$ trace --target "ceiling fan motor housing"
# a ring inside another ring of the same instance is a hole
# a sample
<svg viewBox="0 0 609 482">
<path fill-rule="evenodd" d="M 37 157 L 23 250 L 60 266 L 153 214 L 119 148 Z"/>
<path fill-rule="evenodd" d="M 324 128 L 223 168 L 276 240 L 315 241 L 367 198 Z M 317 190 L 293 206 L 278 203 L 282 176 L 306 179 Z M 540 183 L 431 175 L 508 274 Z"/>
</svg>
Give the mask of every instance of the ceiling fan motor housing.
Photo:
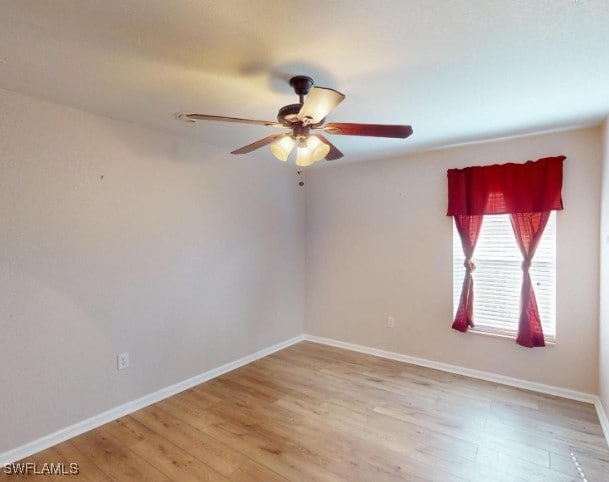
<svg viewBox="0 0 609 482">
<path fill-rule="evenodd" d="M 277 117 L 278 122 L 289 128 L 293 128 L 297 125 L 304 124 L 298 119 L 298 115 L 302 107 L 302 104 L 290 104 L 280 108 L 278 112 Z M 309 124 L 310 127 L 319 127 L 325 122 L 325 118 L 319 122 L 315 124 Z"/>
<path fill-rule="evenodd" d="M 293 87 L 296 94 L 300 96 L 303 96 L 308 94 L 311 88 L 314 84 L 313 78 L 302 75 L 298 75 L 300 76 L 295 76 L 290 79 L 289 84 Z"/>
<path fill-rule="evenodd" d="M 278 122 L 283 124 L 287 126 L 290 126 L 298 121 L 298 114 L 301 108 L 302 108 L 301 104 L 290 104 L 280 108 L 278 112 L 277 117 Z"/>
</svg>

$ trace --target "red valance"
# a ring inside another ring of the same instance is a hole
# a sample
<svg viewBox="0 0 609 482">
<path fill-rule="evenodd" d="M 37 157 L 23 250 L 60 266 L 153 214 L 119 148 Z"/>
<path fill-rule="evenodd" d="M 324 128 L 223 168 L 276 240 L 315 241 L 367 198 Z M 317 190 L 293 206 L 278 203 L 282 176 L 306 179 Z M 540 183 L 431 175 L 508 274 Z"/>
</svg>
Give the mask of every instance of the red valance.
<svg viewBox="0 0 609 482">
<path fill-rule="evenodd" d="M 447 216 L 542 212 L 563 209 L 561 194 L 564 155 L 540 159 L 536 161 L 528 161 L 523 164 L 510 163 L 498 165 L 468 167 L 463 169 L 451 169 L 447 170 L 449 198 Z"/>
</svg>

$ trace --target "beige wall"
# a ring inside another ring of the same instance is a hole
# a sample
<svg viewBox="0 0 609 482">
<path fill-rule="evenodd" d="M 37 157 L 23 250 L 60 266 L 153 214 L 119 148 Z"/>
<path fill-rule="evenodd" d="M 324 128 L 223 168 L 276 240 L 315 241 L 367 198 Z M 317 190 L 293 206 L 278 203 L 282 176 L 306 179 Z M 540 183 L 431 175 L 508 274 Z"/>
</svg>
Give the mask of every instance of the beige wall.
<svg viewBox="0 0 609 482">
<path fill-rule="evenodd" d="M 560 387 L 594 393 L 598 391 L 598 308 L 601 133 L 599 127 L 582 130 L 440 150 L 399 159 L 340 166 L 307 172 L 306 184 L 306 332 L 311 334 Z M 456 332 L 450 328 L 452 320 L 452 221 L 446 215 L 446 168 L 525 160 L 560 154 L 567 155 L 563 193 L 565 210 L 559 213 L 557 223 L 557 345 L 542 349 L 526 349 L 506 339 Z M 396 316 L 396 328 L 386 328 L 387 314 Z"/>
<path fill-rule="evenodd" d="M 0 90 L 0 327 L 3 347 L 0 351 L 0 452 L 11 449 L 91 416 L 302 333 L 304 305 L 304 191 L 298 187 L 295 170 L 279 162 L 232 156 L 215 148 Z M 116 353 L 130 351 L 131 367 L 121 372 L 116 371 Z"/>
<path fill-rule="evenodd" d="M 603 145 L 604 149 L 602 175 L 601 214 L 601 248 L 600 252 L 601 259 L 600 263 L 601 269 L 600 284 L 600 313 L 599 360 L 600 397 L 602 402 L 605 414 L 609 415 L 609 118 L 607 118 L 603 127 Z"/>
<path fill-rule="evenodd" d="M 313 334 L 491 372 L 593 393 L 598 390 L 598 311 L 599 247 L 603 257 L 603 283 L 607 286 L 608 215 L 603 214 L 603 235 L 599 236 L 602 129 L 589 129 L 436 151 L 400 159 L 340 166 L 307 172 L 305 189 L 298 188 L 294 171 L 284 164 L 230 156 L 216 148 L 0 90 L 0 327 L 4 344 L 0 356 L 0 453 L 94 415 L 306 331 Z M 446 216 L 446 168 L 524 160 L 565 153 L 564 207 L 558 218 L 558 343 L 552 348 L 528 350 L 504 340 L 451 331 L 451 221 Z M 607 410 L 609 406 L 609 352 L 601 348 L 601 392 Z M 605 126 L 603 210 L 609 209 L 609 134 Z M 601 300 L 601 347 L 609 347 L 609 302 L 604 295 Z M 114 356 L 121 351 L 130 351 L 131 367 L 118 373 Z M 397 327 L 387 329 L 385 317 L 394 314 Z"/>
</svg>

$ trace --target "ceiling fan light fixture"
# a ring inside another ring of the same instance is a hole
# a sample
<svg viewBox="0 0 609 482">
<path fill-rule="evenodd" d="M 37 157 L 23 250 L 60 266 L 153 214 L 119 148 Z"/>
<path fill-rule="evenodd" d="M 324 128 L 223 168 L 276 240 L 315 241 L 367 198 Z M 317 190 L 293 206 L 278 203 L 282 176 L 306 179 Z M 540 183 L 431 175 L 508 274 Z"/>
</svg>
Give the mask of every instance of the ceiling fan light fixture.
<svg viewBox="0 0 609 482">
<path fill-rule="evenodd" d="M 330 146 L 321 141 L 317 136 L 310 136 L 306 138 L 300 139 L 297 146 L 297 150 L 296 165 L 300 167 L 307 167 L 326 157 L 330 150 Z"/>
<path fill-rule="evenodd" d="M 288 160 L 289 155 L 292 150 L 294 146 L 294 141 L 290 136 L 286 136 L 270 145 L 270 149 L 273 155 L 279 160 L 284 162 Z"/>
<path fill-rule="evenodd" d="M 312 165 L 315 161 L 313 157 L 313 152 L 308 146 L 302 147 L 299 145 L 297 149 L 296 165 L 300 167 L 306 167 Z"/>
<path fill-rule="evenodd" d="M 343 157 L 343 153 L 322 134 L 349 136 L 361 136 L 405 139 L 412 134 L 412 127 L 407 125 L 364 124 L 360 123 L 325 123 L 326 115 L 342 102 L 346 96 L 334 89 L 314 86 L 313 79 L 307 76 L 299 75 L 290 78 L 290 84 L 299 98 L 299 103 L 286 105 L 280 108 L 277 117 L 277 122 L 271 121 L 202 114 L 194 114 L 177 113 L 176 118 L 185 122 L 193 122 L 199 120 L 249 124 L 289 129 L 290 131 L 268 136 L 230 152 L 236 155 L 247 154 L 264 146 L 269 146 L 272 154 L 280 161 L 285 162 L 296 157 L 296 164 L 300 167 L 308 166 L 322 159 L 332 161 Z M 297 143 L 297 153 L 292 154 Z"/>
<path fill-rule="evenodd" d="M 312 136 L 307 139 L 307 145 L 309 149 L 311 149 L 312 153 L 313 161 L 316 162 L 326 157 L 330 150 L 330 146 L 323 142 L 316 136 Z"/>
</svg>

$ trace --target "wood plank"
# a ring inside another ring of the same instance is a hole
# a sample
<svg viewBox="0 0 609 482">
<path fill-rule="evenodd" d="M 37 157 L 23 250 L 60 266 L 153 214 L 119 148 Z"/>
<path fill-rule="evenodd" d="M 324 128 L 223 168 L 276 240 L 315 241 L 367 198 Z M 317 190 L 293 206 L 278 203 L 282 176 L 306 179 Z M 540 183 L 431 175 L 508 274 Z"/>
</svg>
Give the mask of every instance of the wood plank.
<svg viewBox="0 0 609 482">
<path fill-rule="evenodd" d="M 205 463 L 224 476 L 232 478 L 240 472 L 251 474 L 252 478 L 261 480 L 272 481 L 285 480 L 284 478 L 266 468 L 205 433 L 182 421 L 170 412 L 153 406 L 133 414 L 133 418 L 142 424 L 160 434 L 176 445 L 184 448 L 187 452 Z"/>
<path fill-rule="evenodd" d="M 81 480 L 161 480 L 183 481 L 196 480 L 283 481 L 287 480 L 360 481 L 439 480 L 444 481 L 581 481 L 584 473 L 588 480 L 609 480 L 609 451 L 592 405 L 487 382 L 304 341 L 26 459 L 38 463 L 79 462 Z M 37 476 L 36 480 L 74 480 L 69 477 Z M 32 480 L 31 476 L 11 476 L 10 480 Z"/>
<path fill-rule="evenodd" d="M 109 436 L 104 432 L 104 426 L 76 437 L 70 440 L 79 451 L 86 453 L 100 470 L 112 479 L 121 480 L 150 480 L 167 481 L 171 479 L 151 465 L 151 461 L 141 457 L 123 446 L 122 441 Z"/>
<path fill-rule="evenodd" d="M 70 464 L 75 463 L 78 467 L 77 481 L 102 482 L 112 481 L 102 470 L 100 470 L 97 466 L 88 456 L 77 449 L 69 440 L 68 442 L 62 443 L 36 454 L 36 458 L 39 463 L 44 462 L 60 462 L 65 464 L 67 470 L 70 470 Z M 75 480 L 75 476 L 71 475 L 53 476 L 51 480 L 62 481 Z"/>
</svg>

